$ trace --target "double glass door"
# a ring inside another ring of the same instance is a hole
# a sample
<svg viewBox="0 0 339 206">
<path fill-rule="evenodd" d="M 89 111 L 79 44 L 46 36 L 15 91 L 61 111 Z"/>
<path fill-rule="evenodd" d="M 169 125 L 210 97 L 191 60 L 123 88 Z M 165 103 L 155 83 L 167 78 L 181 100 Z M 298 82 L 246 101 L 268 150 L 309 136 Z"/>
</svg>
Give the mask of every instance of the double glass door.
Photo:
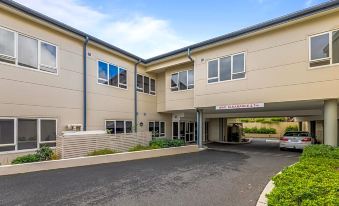
<svg viewBox="0 0 339 206">
<path fill-rule="evenodd" d="M 186 142 L 194 142 L 195 140 L 195 122 L 187 121 L 182 121 L 178 122 L 174 122 L 172 123 L 173 133 L 173 139 L 181 139 L 185 141 Z"/>
</svg>

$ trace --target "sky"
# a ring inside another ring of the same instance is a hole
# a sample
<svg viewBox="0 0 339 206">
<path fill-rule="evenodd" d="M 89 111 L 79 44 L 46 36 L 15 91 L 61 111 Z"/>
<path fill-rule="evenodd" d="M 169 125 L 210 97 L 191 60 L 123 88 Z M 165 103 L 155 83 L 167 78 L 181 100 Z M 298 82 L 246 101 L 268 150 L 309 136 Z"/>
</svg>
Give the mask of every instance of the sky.
<svg viewBox="0 0 339 206">
<path fill-rule="evenodd" d="M 162 54 L 173 50 L 231 32 L 284 15 L 312 6 L 313 6 L 330 0 L 207 0 L 98 0 L 15 0 L 15 1 L 62 22 L 96 37 L 143 58 L 147 58 Z"/>
</svg>

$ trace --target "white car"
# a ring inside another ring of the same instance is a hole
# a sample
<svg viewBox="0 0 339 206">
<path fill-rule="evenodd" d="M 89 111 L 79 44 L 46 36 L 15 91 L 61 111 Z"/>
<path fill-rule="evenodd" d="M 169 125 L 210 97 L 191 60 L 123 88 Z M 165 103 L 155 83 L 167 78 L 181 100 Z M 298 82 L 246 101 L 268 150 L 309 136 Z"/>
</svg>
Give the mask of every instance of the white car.
<svg viewBox="0 0 339 206">
<path fill-rule="evenodd" d="M 311 145 L 312 143 L 312 138 L 309 132 L 301 131 L 294 131 L 292 132 L 286 132 L 280 139 L 280 148 L 281 150 L 288 149 L 303 149 L 307 146 Z"/>
</svg>

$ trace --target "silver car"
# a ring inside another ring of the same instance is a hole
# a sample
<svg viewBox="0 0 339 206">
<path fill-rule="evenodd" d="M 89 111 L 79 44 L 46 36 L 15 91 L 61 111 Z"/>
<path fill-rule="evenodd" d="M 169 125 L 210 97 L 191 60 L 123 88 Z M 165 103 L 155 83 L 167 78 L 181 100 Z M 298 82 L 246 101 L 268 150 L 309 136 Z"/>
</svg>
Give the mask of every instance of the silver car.
<svg viewBox="0 0 339 206">
<path fill-rule="evenodd" d="M 295 131 L 291 132 L 286 132 L 280 139 L 280 148 L 281 150 L 288 149 L 303 149 L 307 146 L 312 144 L 312 138 L 309 132 L 301 131 Z"/>
</svg>

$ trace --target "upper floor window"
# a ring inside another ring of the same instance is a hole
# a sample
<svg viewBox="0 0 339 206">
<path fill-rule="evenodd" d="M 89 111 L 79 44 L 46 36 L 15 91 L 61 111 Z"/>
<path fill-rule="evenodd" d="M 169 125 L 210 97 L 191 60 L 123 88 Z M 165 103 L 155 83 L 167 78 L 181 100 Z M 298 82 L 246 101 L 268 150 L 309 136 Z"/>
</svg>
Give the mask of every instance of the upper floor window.
<svg viewBox="0 0 339 206">
<path fill-rule="evenodd" d="M 171 75 L 171 91 L 187 90 L 195 88 L 194 87 L 194 70 L 187 70 L 179 72 L 178 72 Z"/>
<path fill-rule="evenodd" d="M 155 95 L 156 93 L 156 81 L 153 79 L 149 77 L 138 74 L 137 77 L 137 91 L 142 92 L 148 94 Z"/>
<path fill-rule="evenodd" d="M 52 73 L 57 73 L 57 47 L 51 44 L 32 37 L 27 36 L 23 34 L 8 30 L 0 27 L 0 61 L 17 65 L 36 70 Z"/>
<path fill-rule="evenodd" d="M 127 89 L 127 70 L 121 67 L 101 61 L 98 61 L 98 83 L 117 87 L 125 89 Z"/>
<path fill-rule="evenodd" d="M 107 133 L 112 134 L 117 134 L 132 133 L 133 131 L 133 126 L 132 121 L 128 121 L 127 119 L 126 121 L 120 120 L 122 121 L 116 120 L 106 120 L 105 123 L 105 125 Z"/>
<path fill-rule="evenodd" d="M 328 32 L 313 36 L 310 37 L 310 50 L 309 48 L 310 53 L 309 55 L 310 67 L 324 66 L 325 65 L 335 64 L 339 63 L 339 31 L 330 31 L 332 32 Z"/>
<path fill-rule="evenodd" d="M 208 83 L 212 83 L 217 82 L 232 80 L 245 78 L 245 72 L 246 74 L 245 65 L 245 53 L 241 53 L 237 54 L 227 56 L 208 61 Z"/>
</svg>

